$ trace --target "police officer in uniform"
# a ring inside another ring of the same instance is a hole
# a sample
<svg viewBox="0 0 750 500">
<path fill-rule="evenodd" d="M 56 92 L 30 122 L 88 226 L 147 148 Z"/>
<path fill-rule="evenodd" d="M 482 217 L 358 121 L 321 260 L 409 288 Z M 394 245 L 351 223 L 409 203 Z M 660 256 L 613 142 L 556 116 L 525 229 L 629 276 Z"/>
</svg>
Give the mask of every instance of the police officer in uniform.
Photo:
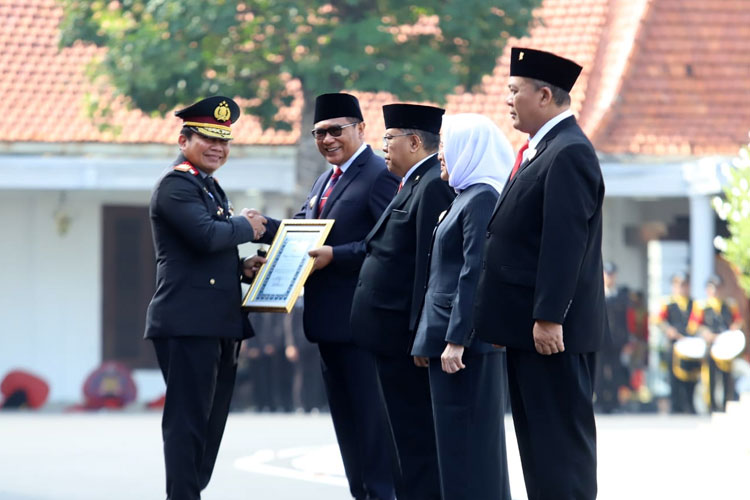
<svg viewBox="0 0 750 500">
<path fill-rule="evenodd" d="M 230 98 L 214 95 L 175 113 L 184 121 L 178 140 L 181 152 L 174 164 L 157 183 L 150 202 L 150 216 L 157 263 L 156 290 L 147 312 L 145 338 L 152 340 L 167 388 L 162 423 L 166 476 L 167 498 L 173 500 L 197 500 L 211 477 L 227 417 L 235 379 L 237 354 L 241 340 L 253 335 L 252 329 L 241 309 L 240 277 L 252 278 L 263 259 L 257 256 L 243 261 L 239 258 L 237 245 L 263 236 L 265 219 L 259 215 L 252 215 L 245 209 L 241 215 L 233 215 L 231 206 L 223 190 L 212 176 L 227 160 L 232 136 L 231 125 L 240 115 L 239 106 Z"/>
</svg>

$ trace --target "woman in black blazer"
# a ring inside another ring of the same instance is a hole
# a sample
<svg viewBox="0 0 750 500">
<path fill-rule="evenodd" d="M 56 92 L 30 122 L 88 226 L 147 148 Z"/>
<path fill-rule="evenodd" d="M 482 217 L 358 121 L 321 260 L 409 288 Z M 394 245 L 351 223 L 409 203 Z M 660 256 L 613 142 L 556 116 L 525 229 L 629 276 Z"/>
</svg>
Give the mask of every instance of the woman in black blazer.
<svg viewBox="0 0 750 500">
<path fill-rule="evenodd" d="M 511 145 L 493 122 L 480 114 L 461 114 L 444 117 L 440 154 L 441 176 L 457 193 L 455 200 L 441 216 L 433 236 L 427 287 L 412 352 L 416 365 L 428 367 L 439 462 L 442 499 L 501 500 L 510 499 L 504 431 L 504 410 L 506 379 L 505 352 L 475 338 L 472 328 L 472 311 L 482 260 L 482 255 L 487 225 L 514 159 Z"/>
</svg>

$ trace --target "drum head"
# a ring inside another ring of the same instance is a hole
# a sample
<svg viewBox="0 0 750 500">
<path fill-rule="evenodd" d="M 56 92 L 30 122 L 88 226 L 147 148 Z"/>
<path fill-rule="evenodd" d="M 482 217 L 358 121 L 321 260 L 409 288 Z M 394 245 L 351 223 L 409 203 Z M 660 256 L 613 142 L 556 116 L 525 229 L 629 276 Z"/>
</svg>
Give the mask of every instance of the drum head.
<svg viewBox="0 0 750 500">
<path fill-rule="evenodd" d="M 705 340 L 699 337 L 685 337 L 675 342 L 674 347 L 675 353 L 680 357 L 693 360 L 700 360 L 704 358 L 706 354 L 707 346 Z"/>
<path fill-rule="evenodd" d="M 718 361 L 728 361 L 732 360 L 738 356 L 744 351 L 745 345 L 745 336 L 743 332 L 739 330 L 729 330 L 717 335 L 711 348 L 711 356 Z"/>
</svg>

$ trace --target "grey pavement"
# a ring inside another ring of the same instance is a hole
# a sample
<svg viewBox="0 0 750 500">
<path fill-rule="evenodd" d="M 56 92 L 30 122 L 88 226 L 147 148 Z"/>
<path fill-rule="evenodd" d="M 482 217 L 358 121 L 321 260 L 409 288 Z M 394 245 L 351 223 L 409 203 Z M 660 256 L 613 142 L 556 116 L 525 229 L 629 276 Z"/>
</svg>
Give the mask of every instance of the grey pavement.
<svg viewBox="0 0 750 500">
<path fill-rule="evenodd" d="M 0 413 L 0 500 L 120 500 L 163 499 L 164 479 L 159 412 L 137 413 L 90 413 Z M 598 437 L 600 500 L 632 499 L 750 499 L 747 479 L 750 474 L 750 428 L 744 411 L 741 417 L 675 417 L 656 415 L 598 416 Z M 203 494 L 203 500 L 280 500 L 303 499 L 345 500 L 350 499 L 329 415 L 286 415 L 234 413 L 230 416 L 212 481 Z M 512 494 L 515 500 L 526 499 L 511 418 L 506 418 Z"/>
</svg>

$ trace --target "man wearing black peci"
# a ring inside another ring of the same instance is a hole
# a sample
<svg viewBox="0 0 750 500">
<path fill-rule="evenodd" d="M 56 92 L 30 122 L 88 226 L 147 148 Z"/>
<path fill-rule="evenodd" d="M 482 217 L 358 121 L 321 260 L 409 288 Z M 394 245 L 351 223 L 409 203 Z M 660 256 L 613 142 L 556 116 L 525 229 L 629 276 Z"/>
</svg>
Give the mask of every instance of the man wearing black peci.
<svg viewBox="0 0 750 500">
<path fill-rule="evenodd" d="M 316 97 L 313 135 L 320 153 L 331 166 L 318 177 L 301 209 L 294 217 L 301 219 L 335 219 L 334 224 L 324 246 L 311 250 L 310 255 L 315 257 L 314 270 L 305 283 L 304 332 L 308 340 L 318 344 L 323 375 L 331 414 L 351 493 L 355 499 L 394 500 L 392 453 L 387 444 L 388 430 L 377 381 L 373 354 L 353 343 L 353 333 L 349 321 L 352 299 L 365 252 L 362 243 L 396 192 L 398 179 L 388 172 L 382 159 L 364 142 L 365 124 L 357 98 L 347 93 L 328 93 Z M 268 218 L 268 232 L 263 240 L 270 243 L 281 221 Z"/>
<path fill-rule="evenodd" d="M 522 148 L 497 203 L 487 230 L 483 268 L 480 278 L 474 318 L 478 338 L 507 348 L 508 381 L 514 422 L 529 500 L 594 499 L 597 493 L 596 464 L 596 428 L 592 401 L 595 375 L 595 352 L 601 348 L 607 330 L 604 298 L 601 248 L 604 183 L 595 150 L 578 125 L 571 110 L 569 93 L 582 68 L 575 63 L 551 53 L 530 49 L 512 48 L 508 103 L 515 128 L 529 135 L 529 142 Z"/>
<path fill-rule="evenodd" d="M 366 256 L 360 272 L 352 307 L 352 332 L 357 343 L 375 354 L 378 373 L 398 458 L 399 472 L 396 482 L 396 495 L 399 500 L 440 499 L 439 475 L 427 368 L 415 366 L 410 352 L 424 290 L 432 234 L 440 213 L 447 209 L 455 195 L 446 183 L 440 179 L 440 166 L 437 155 L 443 110 L 435 107 L 406 104 L 391 104 L 383 107 L 386 128 L 383 146 L 386 164 L 391 172 L 402 178 L 398 193 L 365 239 Z"/>
</svg>

